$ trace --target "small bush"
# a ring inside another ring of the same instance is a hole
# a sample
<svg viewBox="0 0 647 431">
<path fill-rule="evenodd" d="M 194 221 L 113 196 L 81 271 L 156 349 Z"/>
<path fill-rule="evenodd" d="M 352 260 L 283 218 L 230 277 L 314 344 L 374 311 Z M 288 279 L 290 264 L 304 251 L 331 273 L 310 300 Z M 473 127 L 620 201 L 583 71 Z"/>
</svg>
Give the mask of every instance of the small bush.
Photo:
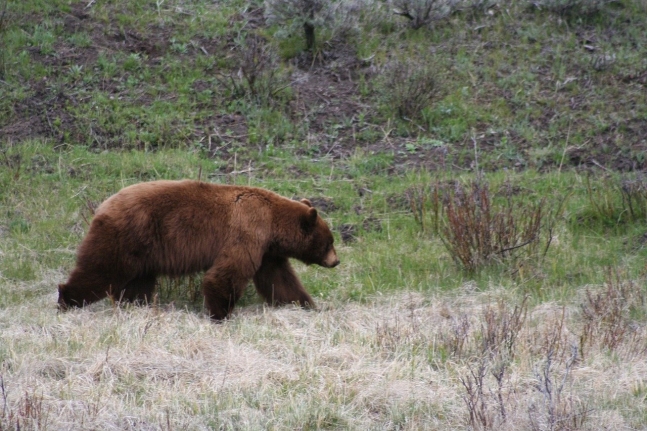
<svg viewBox="0 0 647 431">
<path fill-rule="evenodd" d="M 574 396 L 571 391 L 567 391 L 567 384 L 571 378 L 571 372 L 578 359 L 577 346 L 571 346 L 570 355 L 563 364 L 563 369 L 559 367 L 560 361 L 556 359 L 556 351 L 552 349 L 548 350 L 543 361 L 535 365 L 534 370 L 535 378 L 534 389 L 541 394 L 542 404 L 532 406 L 527 410 L 530 422 L 530 430 L 561 430 L 565 431 L 583 429 L 588 420 L 590 411 L 587 406 Z"/>
<path fill-rule="evenodd" d="M 444 223 L 439 231 L 440 237 L 453 260 L 467 272 L 474 272 L 489 264 L 515 258 L 523 251 L 526 256 L 536 254 L 541 241 L 542 228 L 548 223 L 544 200 L 533 204 L 514 203 L 510 195 L 503 204 L 494 204 L 487 183 L 477 179 L 468 186 L 457 183 L 453 191 L 446 192 L 441 201 L 443 206 Z M 544 254 L 550 244 L 550 229 L 548 229 L 548 237 L 545 243 Z"/>
<path fill-rule="evenodd" d="M 458 4 L 458 0 L 392 0 L 393 10 L 395 14 L 409 19 L 409 24 L 413 29 L 417 29 L 430 25 L 434 22 L 443 19 L 455 11 Z"/>
<path fill-rule="evenodd" d="M 424 108 L 429 106 L 437 92 L 437 86 L 435 76 L 435 72 L 430 64 L 416 60 L 409 59 L 405 61 L 394 61 L 387 64 L 377 82 L 376 87 L 382 106 L 390 115 L 394 114 L 403 119 L 415 119 L 420 118 Z"/>
<path fill-rule="evenodd" d="M 375 9 L 372 4 L 362 0 L 328 2 L 321 0 L 265 0 L 265 13 L 268 24 L 278 24 L 282 27 L 275 33 L 279 37 L 303 31 L 307 51 L 314 51 L 317 45 L 316 34 L 317 29 L 325 28 L 331 31 L 331 37 L 344 38 L 353 31 L 358 29 L 358 17 L 368 9 Z"/>
<path fill-rule="evenodd" d="M 596 293 L 586 290 L 586 297 L 581 306 L 584 322 L 580 338 L 580 351 L 583 357 L 587 347 L 596 343 L 610 350 L 615 350 L 633 333 L 631 315 L 634 310 L 644 307 L 645 303 L 645 295 L 641 287 L 616 271 L 609 269 L 607 273 L 607 280 L 605 289 Z"/>
<path fill-rule="evenodd" d="M 475 332 L 475 340 L 478 344 L 477 360 L 469 366 L 469 373 L 459 378 L 464 390 L 462 397 L 469 413 L 468 422 L 473 429 L 498 429 L 501 424 L 507 421 L 508 412 L 512 407 L 504 386 L 509 377 L 508 369 L 516 353 L 516 345 L 519 334 L 525 323 L 527 312 L 527 297 L 520 303 L 511 309 L 504 300 L 500 300 L 496 307 L 487 306 L 480 319 L 480 331 Z M 488 373 L 492 379 L 487 379 Z"/>
<path fill-rule="evenodd" d="M 280 73 L 278 66 L 278 58 L 272 46 L 267 43 L 263 38 L 255 35 L 249 35 L 237 43 L 236 51 L 238 56 L 236 71 L 218 79 L 221 84 L 235 98 L 246 98 L 262 106 L 268 106 L 275 102 L 282 91 L 286 89 L 289 85 Z"/>
<path fill-rule="evenodd" d="M 496 307 L 488 306 L 484 311 L 481 323 L 481 332 L 480 337 L 482 354 L 505 359 L 512 359 L 515 354 L 517 338 L 519 333 L 524 325 L 527 313 L 527 297 L 524 298 L 521 303 L 517 305 L 511 310 L 504 300 L 500 300 Z"/>
</svg>

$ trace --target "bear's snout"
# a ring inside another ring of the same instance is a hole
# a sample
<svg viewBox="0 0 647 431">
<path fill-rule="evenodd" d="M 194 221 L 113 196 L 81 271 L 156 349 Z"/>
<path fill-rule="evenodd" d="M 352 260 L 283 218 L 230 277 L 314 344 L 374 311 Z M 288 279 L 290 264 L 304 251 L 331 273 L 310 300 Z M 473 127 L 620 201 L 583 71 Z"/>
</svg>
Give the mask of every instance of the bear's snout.
<svg viewBox="0 0 647 431">
<path fill-rule="evenodd" d="M 340 262 L 339 258 L 338 258 L 334 249 L 331 249 L 327 254 L 323 261 L 323 266 L 328 268 L 332 268 L 337 266 Z"/>
</svg>

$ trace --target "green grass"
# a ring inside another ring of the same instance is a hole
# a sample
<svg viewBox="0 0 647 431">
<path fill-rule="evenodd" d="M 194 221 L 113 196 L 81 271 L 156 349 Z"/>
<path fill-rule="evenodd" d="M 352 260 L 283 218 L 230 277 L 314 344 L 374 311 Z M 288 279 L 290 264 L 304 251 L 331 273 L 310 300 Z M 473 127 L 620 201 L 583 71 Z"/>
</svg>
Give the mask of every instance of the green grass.
<svg viewBox="0 0 647 431">
<path fill-rule="evenodd" d="M 535 172 L 492 174 L 488 179 L 493 196 L 510 187 L 520 191 L 518 199 L 534 203 L 547 195 L 546 208 L 555 208 L 563 201 L 563 207 L 554 220 L 553 241 L 544 258 L 525 262 L 523 267 L 496 265 L 474 274 L 465 274 L 453 261 L 437 235 L 417 224 L 409 207 L 410 189 L 452 177 L 421 172 L 396 177 L 380 174 L 385 160 L 381 155 L 362 155 L 347 161 L 323 160 L 316 162 L 294 161 L 284 152 L 281 157 L 262 158 L 251 166 L 238 166 L 243 174 L 222 174 L 218 163 L 199 150 L 163 150 L 152 152 L 92 152 L 81 146 L 66 146 L 55 149 L 45 143 L 33 141 L 6 149 L 3 156 L 14 165 L 5 167 L 0 175 L 0 222 L 3 246 L 2 275 L 9 280 L 32 280 L 47 269 L 67 271 L 72 268 L 75 249 L 87 228 L 91 215 L 89 206 L 94 206 L 126 185 L 148 180 L 189 178 L 266 187 L 290 197 L 326 198 L 334 205 L 322 211 L 335 233 L 344 265 L 338 271 L 300 267 L 304 282 L 316 297 L 361 300 L 379 293 L 402 290 L 451 291 L 472 279 L 480 290 L 487 290 L 491 284 L 516 286 L 539 301 L 568 299 L 578 286 L 603 283 L 606 267 L 622 268 L 632 277 L 639 277 L 643 270 L 642 259 L 646 253 L 640 241 L 643 220 L 628 221 L 621 227 L 610 229 L 604 224 L 582 224 L 584 214 L 598 214 L 587 193 L 592 183 L 602 195 L 614 196 L 608 178 L 596 180 L 573 172 L 542 174 Z M 342 225 L 354 225 L 357 240 L 345 244 L 340 241 L 339 230 Z M 622 202 L 615 200 L 619 211 Z"/>
</svg>

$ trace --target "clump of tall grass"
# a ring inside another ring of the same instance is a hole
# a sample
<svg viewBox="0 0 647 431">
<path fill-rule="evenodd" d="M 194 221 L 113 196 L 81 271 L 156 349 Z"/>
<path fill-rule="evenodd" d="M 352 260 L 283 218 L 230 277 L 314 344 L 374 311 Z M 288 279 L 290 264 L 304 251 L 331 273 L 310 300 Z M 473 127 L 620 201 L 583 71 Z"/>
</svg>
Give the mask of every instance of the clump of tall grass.
<svg viewBox="0 0 647 431">
<path fill-rule="evenodd" d="M 598 226 L 615 227 L 630 224 L 636 222 L 647 222 L 647 177 L 643 173 L 631 176 L 615 176 L 609 175 L 594 183 L 589 176 L 586 180 L 586 193 L 588 204 L 584 209 L 577 214 L 576 219 L 577 224 L 592 227 Z"/>
</svg>

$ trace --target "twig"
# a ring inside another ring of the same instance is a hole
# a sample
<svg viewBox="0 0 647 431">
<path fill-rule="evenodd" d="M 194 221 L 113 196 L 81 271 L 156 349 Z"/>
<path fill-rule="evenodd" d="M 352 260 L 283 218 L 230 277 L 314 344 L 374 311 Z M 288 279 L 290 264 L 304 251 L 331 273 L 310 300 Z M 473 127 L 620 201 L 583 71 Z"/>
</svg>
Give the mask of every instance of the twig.
<svg viewBox="0 0 647 431">
<path fill-rule="evenodd" d="M 497 251 L 498 254 L 500 254 L 520 248 L 531 243 L 537 239 L 538 238 L 534 237 L 533 238 L 521 244 L 511 247 L 507 248 Z"/>
<path fill-rule="evenodd" d="M 568 149 L 568 144 L 570 136 L 571 126 L 571 121 L 569 121 L 569 125 L 567 133 L 566 142 L 565 140 L 564 148 L 560 162 L 558 170 L 558 173 L 561 173 L 561 171 L 563 163 L 566 153 Z"/>
<path fill-rule="evenodd" d="M 250 173 L 255 170 L 255 168 L 249 167 L 248 168 L 240 170 L 236 170 L 226 173 L 219 173 L 211 174 L 215 176 L 219 176 L 236 175 L 246 173 Z"/>
<path fill-rule="evenodd" d="M 609 171 L 609 169 L 605 167 L 598 162 L 594 159 L 591 159 L 591 161 L 593 164 L 606 171 Z"/>
<path fill-rule="evenodd" d="M 405 11 L 403 12 L 396 9 L 393 9 L 393 13 L 407 18 L 410 20 L 414 20 L 415 18 L 409 13 Z"/>
</svg>

